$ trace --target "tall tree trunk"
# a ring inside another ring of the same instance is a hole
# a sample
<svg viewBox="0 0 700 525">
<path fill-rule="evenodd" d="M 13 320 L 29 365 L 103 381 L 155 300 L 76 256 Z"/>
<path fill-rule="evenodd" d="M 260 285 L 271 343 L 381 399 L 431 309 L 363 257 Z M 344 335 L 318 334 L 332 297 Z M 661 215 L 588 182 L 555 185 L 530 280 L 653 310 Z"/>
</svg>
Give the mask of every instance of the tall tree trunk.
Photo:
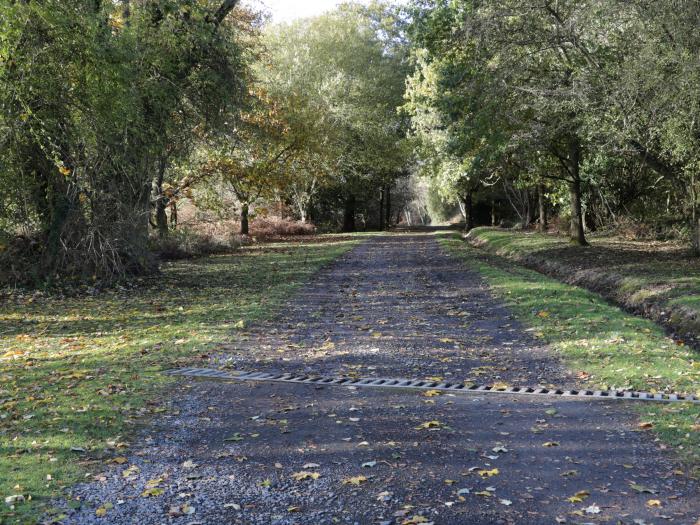
<svg viewBox="0 0 700 525">
<path fill-rule="evenodd" d="M 496 204 L 495 199 L 491 199 L 491 226 L 494 227 L 497 225 L 496 208 Z"/>
<path fill-rule="evenodd" d="M 355 196 L 351 194 L 346 198 L 345 202 L 344 211 L 343 228 L 343 232 L 352 232 L 356 231 L 355 218 L 355 211 L 356 201 Z"/>
<path fill-rule="evenodd" d="M 387 185 L 385 190 L 386 196 L 386 228 L 388 229 L 392 227 L 392 219 L 391 196 L 391 185 Z"/>
<path fill-rule="evenodd" d="M 531 197 L 530 192 L 527 188 L 523 190 L 523 200 L 525 207 L 523 216 L 521 224 L 521 229 L 527 229 L 532 222 L 532 212 Z"/>
<path fill-rule="evenodd" d="M 570 238 L 571 242 L 586 247 L 588 243 L 585 237 L 582 208 L 581 181 L 580 177 L 581 147 L 578 139 L 573 139 L 570 145 L 569 160 L 571 180 L 569 184 L 570 201 L 571 209 Z"/>
<path fill-rule="evenodd" d="M 177 203 L 174 199 L 170 204 L 171 215 L 170 216 L 170 223 L 172 228 L 177 228 L 178 218 L 177 211 L 178 213 Z"/>
<path fill-rule="evenodd" d="M 539 216 L 539 222 L 538 229 L 543 232 L 547 230 L 548 225 L 547 210 L 545 198 L 545 189 L 543 184 L 538 184 L 538 194 Z"/>
<path fill-rule="evenodd" d="M 466 223 L 465 227 L 465 231 L 469 232 L 474 228 L 473 211 L 473 192 L 469 191 L 464 198 L 465 218 Z"/>
<path fill-rule="evenodd" d="M 168 204 L 168 200 L 164 194 L 162 188 L 164 179 L 164 175 L 167 165 L 167 161 L 163 156 L 159 160 L 156 176 L 153 182 L 153 195 L 155 199 L 155 224 L 159 237 L 165 237 L 168 233 L 168 221 L 166 211 Z"/>
<path fill-rule="evenodd" d="M 245 236 L 249 235 L 249 204 L 245 201 L 241 206 L 241 211 L 240 215 L 241 223 L 240 230 L 240 234 Z"/>
<path fill-rule="evenodd" d="M 381 190 L 380 188 L 379 211 L 379 231 L 383 231 L 385 227 L 384 222 L 384 212 L 385 192 L 383 187 Z"/>
</svg>

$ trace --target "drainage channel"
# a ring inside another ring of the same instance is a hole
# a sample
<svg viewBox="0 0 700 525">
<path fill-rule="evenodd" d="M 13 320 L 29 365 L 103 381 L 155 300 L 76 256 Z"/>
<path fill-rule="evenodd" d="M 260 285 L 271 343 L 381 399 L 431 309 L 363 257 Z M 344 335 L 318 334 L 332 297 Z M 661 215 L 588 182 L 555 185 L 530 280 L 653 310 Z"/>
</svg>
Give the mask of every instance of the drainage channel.
<svg viewBox="0 0 700 525">
<path fill-rule="evenodd" d="M 222 370 L 203 368 L 183 368 L 164 372 L 169 375 L 229 381 L 245 381 L 289 383 L 315 385 L 366 388 L 433 390 L 455 393 L 499 394 L 560 397 L 575 399 L 613 400 L 659 402 L 665 403 L 680 402 L 700 404 L 700 397 L 680 394 L 608 390 L 577 390 L 553 389 L 537 387 L 511 387 L 505 388 L 489 385 L 477 385 L 460 383 L 396 378 L 356 378 L 267 373 L 263 372 L 227 372 Z"/>
</svg>

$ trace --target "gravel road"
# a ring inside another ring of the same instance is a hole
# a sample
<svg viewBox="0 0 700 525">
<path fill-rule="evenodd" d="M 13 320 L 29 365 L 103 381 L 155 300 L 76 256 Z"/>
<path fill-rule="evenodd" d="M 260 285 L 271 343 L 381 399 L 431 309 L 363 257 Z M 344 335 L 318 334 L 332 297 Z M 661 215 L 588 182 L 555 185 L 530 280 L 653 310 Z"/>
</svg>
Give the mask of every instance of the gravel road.
<svg viewBox="0 0 700 525">
<path fill-rule="evenodd" d="M 173 391 L 167 410 L 135 439 L 124 464 L 110 464 L 93 481 L 74 488 L 71 495 L 83 504 L 71 512 L 66 524 L 276 524 L 379 524 L 390 525 L 428 523 L 451 525 L 486 524 L 695 524 L 700 516 L 700 491 L 697 483 L 684 477 L 662 446 L 647 432 L 638 430 L 632 411 L 622 403 L 525 398 L 511 395 L 427 395 L 417 392 L 283 384 L 235 383 L 181 379 Z M 210 365 L 236 369 L 369 376 L 449 379 L 527 385 L 575 386 L 575 378 L 491 294 L 479 275 L 442 251 L 430 234 L 397 234 L 371 238 L 318 274 L 273 320 L 254 327 L 232 343 L 222 344 Z"/>
</svg>

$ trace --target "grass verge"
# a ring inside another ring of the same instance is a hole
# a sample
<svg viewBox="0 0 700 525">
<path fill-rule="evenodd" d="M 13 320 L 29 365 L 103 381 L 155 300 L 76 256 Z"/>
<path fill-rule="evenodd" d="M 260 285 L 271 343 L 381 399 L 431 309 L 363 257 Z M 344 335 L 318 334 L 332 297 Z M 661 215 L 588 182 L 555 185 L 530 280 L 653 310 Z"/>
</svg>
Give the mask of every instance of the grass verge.
<svg viewBox="0 0 700 525">
<path fill-rule="evenodd" d="M 693 256 L 687 246 L 671 243 L 631 241 L 615 237 L 592 237 L 590 247 L 573 246 L 567 238 L 557 235 L 488 228 L 477 228 L 468 235 L 470 243 L 490 253 L 508 258 L 518 263 L 571 284 L 583 287 L 598 293 L 628 309 L 662 323 L 690 341 L 700 341 L 700 258 Z"/>
<path fill-rule="evenodd" d="M 449 252 L 464 259 L 468 266 L 483 275 L 494 292 L 535 335 L 549 343 L 588 388 L 608 388 L 695 393 L 700 394 L 700 354 L 666 336 L 660 327 L 649 320 L 629 314 L 610 304 L 597 294 L 566 284 L 471 247 L 458 236 L 442 236 L 439 241 Z M 635 404 L 645 427 L 656 432 L 664 447 L 673 447 L 688 466 L 688 473 L 700 476 L 700 407 L 686 404 Z"/>
<path fill-rule="evenodd" d="M 171 380 L 156 373 L 161 370 L 207 361 L 210 345 L 227 341 L 248 324 L 271 315 L 292 293 L 319 269 L 354 246 L 359 241 L 345 237 L 337 241 L 326 237 L 311 244 L 276 244 L 243 250 L 237 254 L 166 264 L 158 280 L 144 281 L 134 290 L 115 290 L 94 296 L 70 298 L 45 297 L 41 295 L 16 295 L 11 302 L 0 305 L 0 497 L 0 524 L 35 523 L 42 514 L 55 512 L 48 505 L 66 487 L 85 479 L 93 466 L 118 459 L 136 422 L 162 410 L 158 400 Z"/>
</svg>

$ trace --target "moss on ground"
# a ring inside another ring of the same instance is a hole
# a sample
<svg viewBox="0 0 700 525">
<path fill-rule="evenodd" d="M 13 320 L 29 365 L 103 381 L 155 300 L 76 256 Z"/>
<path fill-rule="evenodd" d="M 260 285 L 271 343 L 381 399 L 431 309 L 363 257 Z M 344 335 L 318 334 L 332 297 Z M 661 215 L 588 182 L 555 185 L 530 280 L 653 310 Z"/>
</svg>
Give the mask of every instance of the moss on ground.
<svg viewBox="0 0 700 525">
<path fill-rule="evenodd" d="M 471 247 L 458 236 L 442 236 L 440 242 L 446 249 L 464 259 L 468 266 L 481 273 L 497 296 L 506 302 L 518 318 L 540 338 L 548 342 L 587 387 L 646 390 L 656 392 L 670 391 L 700 394 L 700 354 L 665 335 L 663 329 L 649 320 L 629 314 L 608 303 L 601 297 L 584 289 L 568 285 Z M 688 470 L 695 475 L 700 474 L 700 407 L 683 404 L 635 404 L 644 422 L 652 423 L 653 429 L 667 446 L 673 447 L 688 464 Z"/>
<path fill-rule="evenodd" d="M 279 244 L 247 249 L 236 254 L 166 264 L 157 280 L 141 281 L 134 290 L 114 290 L 97 295 L 69 298 L 47 297 L 36 294 L 16 295 L 0 307 L 0 497 L 0 523 L 34 523 L 63 489 L 85 478 L 88 473 L 121 456 L 136 422 L 164 410 L 158 401 L 171 380 L 157 373 L 169 368 L 207 362 L 207 353 L 215 344 L 235 339 L 237 331 L 257 320 L 270 316 L 293 292 L 323 266 L 350 249 L 357 241 L 343 237 L 338 242 L 327 236 L 310 244 Z M 4 503 L 5 497 L 21 494 L 27 501 L 17 503 L 14 509 Z"/>
</svg>

